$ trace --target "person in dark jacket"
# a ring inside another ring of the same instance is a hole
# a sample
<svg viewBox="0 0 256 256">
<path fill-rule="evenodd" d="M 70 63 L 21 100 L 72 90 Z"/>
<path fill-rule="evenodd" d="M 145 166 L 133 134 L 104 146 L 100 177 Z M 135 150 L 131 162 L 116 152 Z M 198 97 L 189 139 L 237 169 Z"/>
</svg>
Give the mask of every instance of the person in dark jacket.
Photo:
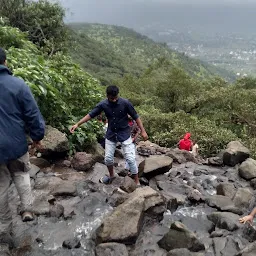
<svg viewBox="0 0 256 256">
<path fill-rule="evenodd" d="M 32 147 L 40 148 L 41 144 L 40 141 L 43 139 L 45 131 L 45 124 L 35 100 L 29 88 L 24 81 L 13 76 L 11 72 L 7 67 L 6 58 L 6 54 L 4 50 L 0 48 L 0 134 L 0 241 L 1 245 L 5 241 L 9 242 L 12 219 L 12 215 L 8 203 L 8 191 L 11 181 L 13 181 L 19 194 L 21 202 L 21 213 L 23 221 L 30 221 L 34 218 L 32 211 L 33 197 L 31 191 L 29 171 L 30 169 L 28 146 L 25 129 L 27 129 L 33 142 Z"/>
<path fill-rule="evenodd" d="M 106 134 L 105 153 L 105 164 L 107 165 L 109 172 L 109 176 L 106 176 L 101 179 L 100 178 L 100 182 L 107 184 L 111 183 L 115 177 L 114 168 L 114 155 L 117 143 L 120 142 L 124 151 L 126 161 L 129 163 L 130 171 L 137 185 L 140 185 L 138 175 L 138 170 L 135 157 L 135 148 L 131 136 L 131 132 L 130 128 L 128 124 L 128 115 L 130 115 L 137 124 L 141 131 L 141 135 L 145 141 L 149 138 L 143 126 L 142 122 L 132 104 L 126 99 L 122 98 L 118 96 L 119 92 L 119 88 L 113 85 L 107 87 L 106 92 L 107 98 L 96 105 L 96 107 L 76 124 L 71 127 L 70 132 L 74 133 L 77 128 L 82 124 L 89 121 L 92 118 L 94 118 L 102 112 L 104 112 L 108 120 L 108 126 Z"/>
</svg>

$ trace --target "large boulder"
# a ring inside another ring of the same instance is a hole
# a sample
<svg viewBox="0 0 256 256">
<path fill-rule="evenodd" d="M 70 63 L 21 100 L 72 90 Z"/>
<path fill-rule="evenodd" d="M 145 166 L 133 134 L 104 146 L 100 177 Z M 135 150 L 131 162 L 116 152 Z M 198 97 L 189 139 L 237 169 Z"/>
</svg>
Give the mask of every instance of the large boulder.
<svg viewBox="0 0 256 256">
<path fill-rule="evenodd" d="M 127 244 L 131 244 L 135 243 L 141 230 L 141 228 L 143 221 L 144 212 L 145 212 L 157 206 L 165 204 L 163 198 L 160 194 L 149 187 L 145 187 L 136 189 L 132 194 L 131 192 L 129 199 L 122 204 L 117 207 L 113 213 L 104 220 L 100 228 L 98 229 L 97 234 L 98 241 L 105 243 L 108 242 L 115 242 Z"/>
<path fill-rule="evenodd" d="M 229 183 L 223 183 L 225 182 L 218 184 L 217 188 L 216 186 L 217 195 L 220 195 L 230 197 L 228 198 L 233 199 L 234 195 L 235 195 L 236 189 L 234 185 L 235 184 Z"/>
<path fill-rule="evenodd" d="M 205 246 L 199 241 L 194 233 L 187 229 L 187 227 L 183 224 L 179 222 L 174 222 L 171 226 L 171 227 L 168 233 L 164 235 L 164 236 L 158 243 L 160 247 L 168 251 L 179 248 L 186 248 L 190 250 L 191 251 L 196 252 L 200 251 L 205 250 Z"/>
<path fill-rule="evenodd" d="M 86 153 L 87 152 L 77 152 L 74 156 L 72 160 L 72 164 L 73 168 L 79 171 L 85 171 L 85 172 L 91 169 L 95 162 L 95 160 L 94 155 Z"/>
<path fill-rule="evenodd" d="M 252 199 L 253 199 L 253 195 L 250 189 L 248 188 L 239 188 L 236 193 L 233 199 L 235 206 L 239 208 L 248 208 Z"/>
<path fill-rule="evenodd" d="M 250 180 L 256 178 L 256 161 L 254 159 L 250 158 L 249 158 L 241 164 L 239 168 L 239 175 L 243 178 L 247 180 Z"/>
<path fill-rule="evenodd" d="M 249 244 L 242 250 L 237 254 L 235 255 L 238 256 L 255 256 L 256 254 L 256 241 L 254 242 Z"/>
<path fill-rule="evenodd" d="M 174 162 L 176 162 L 180 164 L 188 162 L 197 162 L 196 158 L 190 152 L 185 150 L 181 150 L 177 148 L 173 149 L 170 149 L 166 154 L 166 156 L 168 156 L 172 158 Z"/>
<path fill-rule="evenodd" d="M 43 140 L 42 141 L 43 150 L 42 153 L 43 156 L 58 155 L 62 155 L 67 153 L 69 149 L 69 144 L 68 139 L 66 135 L 55 128 L 52 127 L 48 125 L 49 126 L 46 126 L 45 136 Z"/>
<path fill-rule="evenodd" d="M 214 207 L 222 211 L 226 211 L 237 212 L 235 213 L 240 212 L 238 208 L 237 210 L 233 202 L 229 197 L 220 195 L 214 195 L 207 198 L 206 199 L 207 204 L 211 207 Z"/>
<path fill-rule="evenodd" d="M 217 227 L 221 229 L 225 229 L 229 231 L 234 231 L 243 226 L 243 225 L 239 223 L 239 215 L 233 213 L 227 212 L 215 212 L 208 215 L 207 216 L 208 219 L 213 222 L 216 226 Z"/>
<path fill-rule="evenodd" d="M 170 252 L 166 255 L 169 256 L 204 256 L 205 254 L 206 253 L 198 252 L 192 252 L 185 248 L 180 248 L 182 249 L 176 249 L 169 251 Z"/>
<path fill-rule="evenodd" d="M 139 172 L 140 176 L 144 176 L 148 178 L 151 178 L 157 175 L 159 175 L 168 172 L 172 167 L 172 165 L 173 159 L 167 156 L 150 156 L 141 162 L 139 166 Z"/>
<path fill-rule="evenodd" d="M 238 141 L 232 141 L 227 145 L 227 149 L 224 151 L 223 156 L 223 163 L 226 165 L 234 167 L 235 165 L 243 162 L 250 156 L 250 152 L 248 148 L 247 148 L 242 144 Z"/>
<path fill-rule="evenodd" d="M 103 243 L 98 245 L 95 250 L 96 254 L 96 256 L 128 256 L 128 252 L 126 246 L 124 244 L 114 243 Z"/>
</svg>

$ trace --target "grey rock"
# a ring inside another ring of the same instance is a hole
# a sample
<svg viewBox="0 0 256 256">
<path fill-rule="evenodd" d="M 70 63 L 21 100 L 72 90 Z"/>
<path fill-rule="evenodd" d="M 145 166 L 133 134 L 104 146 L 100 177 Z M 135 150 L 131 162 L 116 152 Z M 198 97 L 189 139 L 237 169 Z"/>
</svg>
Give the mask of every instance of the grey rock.
<svg viewBox="0 0 256 256">
<path fill-rule="evenodd" d="M 105 243 L 103 244 L 99 244 L 96 248 L 95 253 L 96 251 L 96 256 L 128 256 L 128 252 L 126 246 L 124 244 L 116 243 Z"/>
<path fill-rule="evenodd" d="M 170 252 L 166 255 L 169 256 L 205 256 L 205 253 L 201 252 L 192 252 L 185 248 L 180 248 L 182 249 L 176 249 L 169 251 Z"/>
<path fill-rule="evenodd" d="M 173 160 L 169 157 L 167 156 L 150 156 L 150 157 L 141 162 L 139 166 L 139 174 L 144 176 L 147 178 L 151 178 L 157 175 L 159 175 L 169 171 L 171 169 Z"/>
<path fill-rule="evenodd" d="M 131 177 L 126 176 L 123 181 L 120 187 L 123 190 L 128 193 L 132 193 L 135 189 L 136 191 L 136 184 L 133 179 L 129 178 Z"/>
<path fill-rule="evenodd" d="M 234 197 L 236 190 L 235 186 L 233 185 L 235 184 L 229 183 L 221 183 L 216 187 L 217 195 L 219 195 L 226 196 L 230 198 L 231 200 Z"/>
<path fill-rule="evenodd" d="M 47 127 L 46 125 L 46 130 L 44 139 L 42 140 L 42 144 L 44 149 L 42 153 L 43 156 L 48 156 L 52 154 L 59 153 L 67 153 L 69 149 L 69 143 L 66 135 L 55 128 L 52 127 L 48 125 Z"/>
<path fill-rule="evenodd" d="M 77 192 L 76 186 L 67 182 L 63 182 L 63 183 L 59 185 L 53 189 L 52 194 L 55 196 L 76 196 Z"/>
<path fill-rule="evenodd" d="M 59 218 L 63 216 L 64 214 L 64 207 L 62 205 L 58 204 L 50 206 L 50 216 L 53 217 Z"/>
<path fill-rule="evenodd" d="M 239 175 L 243 178 L 247 180 L 250 180 L 256 178 L 256 161 L 254 159 L 250 158 L 249 158 L 241 164 L 239 168 Z"/>
<path fill-rule="evenodd" d="M 81 246 L 80 240 L 76 238 L 74 238 L 72 239 L 66 240 L 64 241 L 62 246 L 65 248 L 70 249 L 76 248 L 80 248 Z"/>
<path fill-rule="evenodd" d="M 235 213 L 223 212 L 215 212 L 208 215 L 207 214 L 208 219 L 214 223 L 218 228 L 225 229 L 229 231 L 233 231 L 238 229 L 243 226 L 239 223 L 239 215 L 233 214 Z"/>
<path fill-rule="evenodd" d="M 85 152 L 77 152 L 73 158 L 72 160 L 72 164 L 73 168 L 79 171 L 87 171 L 94 165 L 95 161 L 94 156 Z"/>
<path fill-rule="evenodd" d="M 191 251 L 196 252 L 200 251 L 205 250 L 205 246 L 198 240 L 194 233 L 189 230 L 188 230 L 186 226 L 179 222 L 174 222 L 171 226 L 170 230 L 169 231 L 158 243 L 160 247 L 168 251 L 175 249 L 182 248 L 186 248 L 190 250 Z"/>
<path fill-rule="evenodd" d="M 253 199 L 253 195 L 250 189 L 248 188 L 238 188 L 238 189 L 233 199 L 235 206 L 239 208 L 248 208 L 252 199 Z"/>
<path fill-rule="evenodd" d="M 246 160 L 250 156 L 250 152 L 248 148 L 247 148 L 242 144 L 238 141 L 232 141 L 227 145 L 227 149 L 224 151 L 223 156 L 223 163 L 226 165 L 234 167 L 235 165 L 241 163 Z"/>
</svg>

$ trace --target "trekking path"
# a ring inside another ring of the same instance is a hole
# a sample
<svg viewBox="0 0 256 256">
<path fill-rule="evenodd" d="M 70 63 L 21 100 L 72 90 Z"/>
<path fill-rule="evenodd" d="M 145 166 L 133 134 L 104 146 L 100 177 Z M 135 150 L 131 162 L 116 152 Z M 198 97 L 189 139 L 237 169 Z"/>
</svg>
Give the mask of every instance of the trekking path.
<svg viewBox="0 0 256 256">
<path fill-rule="evenodd" d="M 250 244 L 256 237 L 256 231 L 252 226 L 239 224 L 239 217 L 248 214 L 255 204 L 256 170 L 255 161 L 249 158 L 249 151 L 238 142 L 231 142 L 222 155 L 204 161 L 193 158 L 189 152 L 172 149 L 162 148 L 155 144 L 148 142 L 141 142 L 138 147 L 138 162 L 140 171 L 142 187 L 137 189 L 134 181 L 127 176 L 124 170 L 124 161 L 121 150 L 117 150 L 115 171 L 120 175 L 109 185 L 99 184 L 98 179 L 108 171 L 103 162 L 103 150 L 97 145 L 94 153 L 77 153 L 73 159 L 68 160 L 48 161 L 49 155 L 42 158 L 31 157 L 32 167 L 30 172 L 35 200 L 35 207 L 36 219 L 32 222 L 23 223 L 17 212 L 19 202 L 17 192 L 12 184 L 10 191 L 11 205 L 13 212 L 13 234 L 16 247 L 11 253 L 15 256 L 94 256 L 141 256 L 145 255 L 168 256 L 189 255 L 193 256 L 244 255 L 256 255 L 256 243 Z M 48 148 L 51 153 L 61 153 L 60 138 L 57 144 Z M 59 149 L 55 150 L 58 143 Z"/>
</svg>

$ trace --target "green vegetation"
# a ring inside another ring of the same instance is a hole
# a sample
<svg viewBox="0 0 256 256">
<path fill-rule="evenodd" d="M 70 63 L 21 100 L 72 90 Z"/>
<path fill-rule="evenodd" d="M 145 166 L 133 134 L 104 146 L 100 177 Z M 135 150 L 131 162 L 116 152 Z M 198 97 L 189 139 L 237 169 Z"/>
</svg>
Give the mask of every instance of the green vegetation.
<svg viewBox="0 0 256 256">
<path fill-rule="evenodd" d="M 45 0 L 34 1 L 26 0 L 0 0 L 0 16 L 7 18 L 9 25 L 19 28 L 22 31 L 28 33 L 28 38 L 35 44 L 50 55 L 52 55 L 59 51 L 63 51 L 67 45 L 69 37 L 68 29 L 64 23 L 63 19 L 65 15 L 65 10 L 57 3 L 53 3 L 49 1 Z"/>
<path fill-rule="evenodd" d="M 131 30 L 120 27 L 95 24 L 74 24 L 70 26 L 75 30 L 71 32 L 63 23 L 64 12 L 60 5 L 43 0 L 36 2 L 12 0 L 14 12 L 9 5 L 9 12 L 5 12 L 3 6 L 0 7 L 0 37 L 0 47 L 7 49 L 9 66 L 14 74 L 24 79 L 31 88 L 47 123 L 52 125 L 69 135 L 71 153 L 77 150 L 84 150 L 86 146 L 95 142 L 97 137 L 101 135 L 102 128 L 98 121 L 92 121 L 83 126 L 73 135 L 68 134 L 68 127 L 87 113 L 103 96 L 103 88 L 99 82 L 80 67 L 75 61 L 79 63 L 105 85 L 115 83 L 121 88 L 121 96 L 130 99 L 137 109 L 143 120 L 151 140 L 163 146 L 174 147 L 187 130 L 192 133 L 192 138 L 197 141 L 200 145 L 202 155 L 207 156 L 218 153 L 230 140 L 241 140 L 249 147 L 256 157 L 256 80 L 250 77 L 241 79 L 232 84 L 214 75 L 219 74 L 226 78 L 229 74 L 196 60 L 191 59 L 149 39 Z M 40 37 L 34 37 L 39 27 L 44 29 L 45 40 Z M 72 59 L 65 51 L 69 42 Z M 24 29 L 18 24 L 19 20 L 26 23 Z M 12 18 L 17 12 L 17 22 Z M 0 0 L 5 4 L 10 3 L 4 0 Z M 68 35 L 73 39 L 68 42 Z"/>
<path fill-rule="evenodd" d="M 116 26 L 98 24 L 77 23 L 68 25 L 76 32 L 72 37 L 75 44 L 75 48 L 72 48 L 71 54 L 85 69 L 97 77 L 104 85 L 112 83 L 125 75 L 130 74 L 136 76 L 141 75 L 148 67 L 152 65 L 160 59 L 164 59 L 174 66 L 179 66 L 185 69 L 188 74 L 200 78 L 209 78 L 213 76 L 219 75 L 228 79 L 229 80 L 234 80 L 235 76 L 230 72 L 216 68 L 216 67 L 194 59 L 190 58 L 183 54 L 170 49 L 166 44 L 156 43 L 147 37 L 127 28 Z"/>
<path fill-rule="evenodd" d="M 70 57 L 60 53 L 53 55 L 50 59 L 39 50 L 32 42 L 28 41 L 27 36 L 18 29 L 0 24 L 0 46 L 7 49 L 8 59 L 8 66 L 13 71 L 16 76 L 23 78 L 30 87 L 37 101 L 41 111 L 47 123 L 69 134 L 68 128 L 84 115 L 102 98 L 101 89 L 98 81 L 80 68 L 79 65 L 75 64 Z M 75 149 L 83 150 L 85 146 L 94 142 L 100 130 L 100 125 L 96 120 L 83 126 L 74 136 L 69 135 L 71 144 L 70 146 L 71 154 Z"/>
</svg>

